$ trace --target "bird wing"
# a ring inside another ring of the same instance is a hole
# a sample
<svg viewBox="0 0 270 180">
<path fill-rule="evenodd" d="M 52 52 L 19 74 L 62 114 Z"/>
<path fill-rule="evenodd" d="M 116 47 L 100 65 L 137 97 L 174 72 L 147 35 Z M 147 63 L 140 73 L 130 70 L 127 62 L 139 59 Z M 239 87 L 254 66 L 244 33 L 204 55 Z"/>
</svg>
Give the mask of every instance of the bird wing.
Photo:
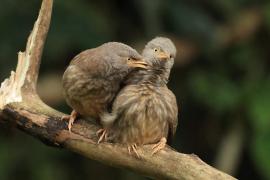
<svg viewBox="0 0 270 180">
<path fill-rule="evenodd" d="M 178 123 L 178 108 L 176 98 L 172 91 L 171 91 L 166 87 L 163 89 L 164 93 L 163 93 L 169 108 L 167 109 L 169 110 L 168 115 L 168 119 L 169 129 L 167 141 L 168 139 L 168 144 L 170 144 L 172 141 L 174 135 L 176 131 Z"/>
<path fill-rule="evenodd" d="M 114 99 L 113 108 L 114 108 L 113 111 L 120 112 L 121 112 L 127 108 L 125 107 L 129 107 L 131 103 L 132 104 L 138 100 L 138 92 L 136 88 L 133 87 L 135 86 L 130 85 L 125 87 L 118 93 L 118 94 L 115 100 Z"/>
</svg>

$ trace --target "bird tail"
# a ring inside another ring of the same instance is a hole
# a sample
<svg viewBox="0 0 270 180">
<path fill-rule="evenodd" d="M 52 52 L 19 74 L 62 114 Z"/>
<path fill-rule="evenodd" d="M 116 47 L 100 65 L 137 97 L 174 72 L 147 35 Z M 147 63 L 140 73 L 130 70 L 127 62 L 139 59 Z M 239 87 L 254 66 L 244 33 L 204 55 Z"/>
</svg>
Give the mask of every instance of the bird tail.
<svg viewBox="0 0 270 180">
<path fill-rule="evenodd" d="M 105 113 L 101 114 L 100 118 L 102 126 L 106 128 L 111 127 L 117 117 L 117 115 L 113 113 L 103 112 Z"/>
</svg>

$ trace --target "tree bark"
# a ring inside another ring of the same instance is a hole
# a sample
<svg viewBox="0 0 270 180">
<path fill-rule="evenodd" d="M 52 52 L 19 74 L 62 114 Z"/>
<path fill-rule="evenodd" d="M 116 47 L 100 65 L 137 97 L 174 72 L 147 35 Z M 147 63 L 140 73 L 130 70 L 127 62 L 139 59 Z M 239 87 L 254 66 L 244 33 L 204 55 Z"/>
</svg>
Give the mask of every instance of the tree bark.
<svg viewBox="0 0 270 180">
<path fill-rule="evenodd" d="M 126 147 L 118 144 L 103 143 L 97 144 L 97 138 L 95 133 L 100 127 L 94 123 L 80 119 L 73 125 L 72 132 L 67 131 L 67 122 L 60 120 L 64 114 L 46 105 L 38 96 L 36 90 L 36 86 L 41 58 L 45 41 L 50 24 L 53 0 L 43 0 L 37 21 L 35 22 L 34 27 L 28 39 L 25 52 L 19 52 L 18 57 L 18 62 L 16 72 L 11 71 L 11 76 L 1 84 L 0 93 L 0 123 L 14 123 L 21 130 L 40 140 L 49 145 L 57 147 L 65 148 L 88 158 L 93 159 L 112 166 L 117 167 L 125 168 L 149 177 L 159 179 L 213 179 L 217 180 L 230 179 L 236 179 L 206 164 L 195 155 L 191 155 L 179 153 L 169 147 L 152 156 L 151 153 L 151 146 L 147 145 L 137 148 L 141 156 L 140 159 L 135 156 L 129 155 Z"/>
</svg>

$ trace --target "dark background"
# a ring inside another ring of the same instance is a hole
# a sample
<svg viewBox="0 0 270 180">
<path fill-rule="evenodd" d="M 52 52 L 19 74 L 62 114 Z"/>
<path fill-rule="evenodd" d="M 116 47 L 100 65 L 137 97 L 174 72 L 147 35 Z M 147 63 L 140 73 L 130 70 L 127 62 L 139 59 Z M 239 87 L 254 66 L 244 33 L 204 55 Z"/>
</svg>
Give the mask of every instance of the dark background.
<svg viewBox="0 0 270 180">
<path fill-rule="evenodd" d="M 270 23 L 270 2 L 261 0 L 162 0 L 91 0 L 55 0 L 51 25 L 44 51 L 39 80 L 39 93 L 44 101 L 55 108 L 67 113 L 71 112 L 63 100 L 61 89 L 61 77 L 70 60 L 82 50 L 94 47 L 109 41 L 120 41 L 131 45 L 140 52 L 148 41 L 157 36 L 167 36 L 177 45 L 178 53 L 168 86 L 176 94 L 179 107 L 179 125 L 173 147 L 184 153 L 195 153 L 208 163 L 241 179 L 270 179 L 270 63 L 269 59 Z M 37 180 L 86 179 L 126 179 L 137 180 L 145 178 L 128 171 L 109 167 L 67 151 L 47 147 L 35 139 L 21 132 L 17 131 L 13 126 L 0 127 L 0 180 L 22 179 Z M 0 11 L 0 81 L 9 76 L 11 70 L 15 69 L 17 61 L 17 52 L 25 48 L 26 41 L 38 13 L 41 1 L 1 0 Z"/>
</svg>

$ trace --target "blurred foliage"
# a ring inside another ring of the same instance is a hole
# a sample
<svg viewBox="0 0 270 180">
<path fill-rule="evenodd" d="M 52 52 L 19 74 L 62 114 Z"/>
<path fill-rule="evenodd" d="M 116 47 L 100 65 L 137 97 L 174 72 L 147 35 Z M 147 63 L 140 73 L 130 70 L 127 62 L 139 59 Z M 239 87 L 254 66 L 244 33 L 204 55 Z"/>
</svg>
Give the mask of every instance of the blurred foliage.
<svg viewBox="0 0 270 180">
<path fill-rule="evenodd" d="M 55 0 L 50 30 L 45 47 L 41 69 L 41 79 L 51 78 L 47 81 L 53 82 L 51 77 L 58 73 L 57 81 L 54 85 L 60 84 L 59 78 L 72 57 L 84 49 L 94 47 L 108 41 L 121 41 L 129 44 L 141 50 L 146 42 L 155 36 L 168 36 L 176 43 L 178 54 L 169 85 L 177 97 L 180 108 L 179 124 L 174 147 L 180 151 L 187 153 L 195 153 L 208 163 L 212 165 L 219 153 L 219 147 L 225 136 L 235 123 L 240 123 L 244 130 L 244 143 L 238 147 L 242 153 L 233 159 L 239 162 L 233 173 L 240 179 L 270 179 L 270 71 L 269 52 L 270 30 L 270 2 L 253 0 L 206 0 L 202 1 L 186 0 L 137 0 L 94 1 L 82 0 Z M 95 177 L 102 179 L 144 179 L 139 176 L 129 172 L 108 167 L 65 151 L 49 148 L 10 127 L 0 128 L 0 179 L 40 179 L 91 179 Z M 16 67 L 17 51 L 24 50 L 26 41 L 37 15 L 41 1 L 30 0 L 25 2 L 17 0 L 2 0 L 0 8 L 0 35 L 1 39 L 0 48 L 0 81 L 7 77 L 12 69 Z M 51 105 L 67 112 L 67 108 L 61 96 L 59 101 L 52 101 Z M 44 102 L 59 98 L 59 93 L 54 93 L 49 97 L 44 96 Z M 47 83 L 42 80 L 42 86 Z"/>
</svg>

